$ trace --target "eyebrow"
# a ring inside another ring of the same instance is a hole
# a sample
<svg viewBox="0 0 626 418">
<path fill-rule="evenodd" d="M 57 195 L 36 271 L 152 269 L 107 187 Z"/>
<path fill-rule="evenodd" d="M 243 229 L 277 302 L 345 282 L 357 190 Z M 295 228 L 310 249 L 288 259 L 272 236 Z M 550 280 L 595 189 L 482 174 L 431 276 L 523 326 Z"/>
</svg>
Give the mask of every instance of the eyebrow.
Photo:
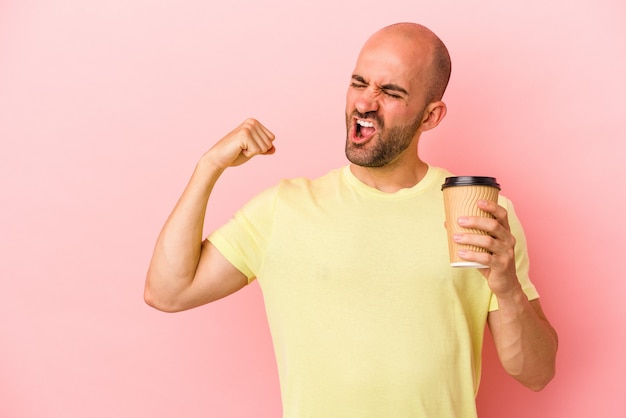
<svg viewBox="0 0 626 418">
<path fill-rule="evenodd" d="M 402 87 L 392 83 L 388 83 L 381 86 L 380 85 L 381 89 L 386 90 L 394 91 L 402 93 L 406 95 L 409 95 L 408 91 Z M 366 84 L 368 84 L 363 77 L 357 74 L 353 74 L 352 77 L 353 80 Z"/>
</svg>

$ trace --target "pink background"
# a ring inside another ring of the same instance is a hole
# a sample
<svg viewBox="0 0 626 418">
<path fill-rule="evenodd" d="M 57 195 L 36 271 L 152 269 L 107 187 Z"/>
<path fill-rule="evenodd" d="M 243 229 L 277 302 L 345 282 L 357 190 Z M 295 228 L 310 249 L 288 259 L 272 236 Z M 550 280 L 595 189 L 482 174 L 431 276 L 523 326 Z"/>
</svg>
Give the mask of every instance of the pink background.
<svg viewBox="0 0 626 418">
<path fill-rule="evenodd" d="M 277 134 L 277 153 L 228 172 L 216 188 L 207 232 L 227 219 L 246 199 L 282 177 L 319 175 L 344 163 L 344 94 L 359 47 L 374 30 L 397 21 L 420 21 L 435 30 L 449 46 L 453 59 L 453 74 L 447 97 L 449 113 L 442 125 L 422 138 L 423 157 L 460 174 L 495 175 L 515 202 L 529 237 L 533 279 L 540 291 L 545 310 L 561 336 L 557 378 L 541 393 L 531 393 L 503 374 L 489 342 L 478 404 L 482 418 L 563 417 L 625 417 L 626 413 L 623 378 L 626 372 L 626 278 L 617 263 L 624 261 L 624 179 L 626 91 L 626 4 L 621 0 L 430 1 L 319 0 L 310 5 L 287 1 L 123 0 L 5 0 L 0 2 L 0 296 L 0 418 L 157 417 L 279 417 L 280 405 L 277 375 L 261 297 L 256 283 L 229 298 L 189 312 L 169 316 L 146 307 L 142 299 L 143 279 L 156 236 L 202 152 L 247 117 L 256 117 Z"/>
</svg>

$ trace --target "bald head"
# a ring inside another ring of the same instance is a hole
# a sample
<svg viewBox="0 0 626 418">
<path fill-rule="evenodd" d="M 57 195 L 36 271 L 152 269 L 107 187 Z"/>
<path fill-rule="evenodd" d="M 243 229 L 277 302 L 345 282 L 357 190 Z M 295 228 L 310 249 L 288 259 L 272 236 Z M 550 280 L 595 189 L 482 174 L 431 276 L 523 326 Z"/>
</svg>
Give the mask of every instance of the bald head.
<svg viewBox="0 0 626 418">
<path fill-rule="evenodd" d="M 451 72 L 451 61 L 447 48 L 438 36 L 425 26 L 414 23 L 397 23 L 383 28 L 371 36 L 366 43 L 363 48 L 364 49 L 373 44 L 396 43 L 400 42 L 409 46 L 415 56 L 422 60 L 426 60 L 426 64 L 423 73 L 419 75 L 425 77 L 425 82 L 427 90 L 427 96 L 428 102 L 441 100 L 448 84 Z"/>
</svg>

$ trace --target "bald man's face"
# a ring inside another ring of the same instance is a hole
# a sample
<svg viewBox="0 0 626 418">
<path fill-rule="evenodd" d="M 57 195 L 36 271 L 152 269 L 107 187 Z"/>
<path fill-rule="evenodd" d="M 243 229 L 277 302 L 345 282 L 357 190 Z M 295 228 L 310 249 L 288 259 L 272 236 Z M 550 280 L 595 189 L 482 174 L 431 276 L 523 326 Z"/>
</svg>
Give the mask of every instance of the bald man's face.
<svg viewBox="0 0 626 418">
<path fill-rule="evenodd" d="M 351 162 L 363 166 L 380 167 L 388 164 L 406 152 L 416 152 L 419 130 L 427 103 L 427 80 L 425 76 L 429 66 L 429 47 L 403 37 L 376 35 L 367 42 L 358 58 L 347 94 L 346 107 L 346 124 L 347 128 L 346 155 Z"/>
</svg>

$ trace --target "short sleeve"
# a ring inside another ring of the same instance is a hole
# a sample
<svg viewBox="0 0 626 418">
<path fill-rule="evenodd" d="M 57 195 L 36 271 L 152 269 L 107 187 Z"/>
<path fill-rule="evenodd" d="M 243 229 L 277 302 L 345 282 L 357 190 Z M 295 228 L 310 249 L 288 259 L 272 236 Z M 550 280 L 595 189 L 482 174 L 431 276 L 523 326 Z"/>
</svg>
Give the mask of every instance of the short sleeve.
<svg viewBox="0 0 626 418">
<path fill-rule="evenodd" d="M 268 241 L 273 227 L 274 211 L 278 185 L 262 192 L 254 197 L 240 209 L 234 215 L 228 222 L 210 234 L 207 238 L 232 265 L 245 274 L 249 282 L 253 281 L 260 268 L 265 255 Z"/>
</svg>

